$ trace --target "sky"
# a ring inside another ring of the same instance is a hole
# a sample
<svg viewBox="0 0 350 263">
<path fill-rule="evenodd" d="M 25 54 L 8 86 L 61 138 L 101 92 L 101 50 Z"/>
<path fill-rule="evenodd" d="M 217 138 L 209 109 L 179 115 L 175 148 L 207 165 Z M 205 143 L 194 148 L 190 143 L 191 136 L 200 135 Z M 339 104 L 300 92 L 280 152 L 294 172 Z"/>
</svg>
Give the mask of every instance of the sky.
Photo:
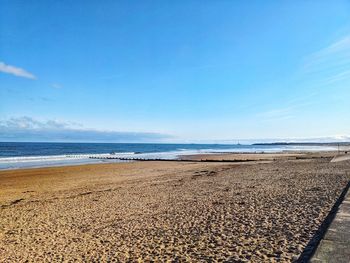
<svg viewBox="0 0 350 263">
<path fill-rule="evenodd" d="M 189 0 L 169 1 L 108 1 L 0 0 L 0 141 L 95 141 L 138 142 L 225 142 L 273 140 L 350 140 L 350 1 L 198 1 Z"/>
</svg>

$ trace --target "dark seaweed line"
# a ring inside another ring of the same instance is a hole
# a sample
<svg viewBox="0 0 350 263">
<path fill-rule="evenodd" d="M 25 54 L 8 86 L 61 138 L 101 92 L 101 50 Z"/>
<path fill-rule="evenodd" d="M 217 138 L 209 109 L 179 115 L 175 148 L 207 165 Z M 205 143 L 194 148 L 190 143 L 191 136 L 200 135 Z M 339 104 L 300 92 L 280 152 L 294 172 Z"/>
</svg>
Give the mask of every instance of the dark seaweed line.
<svg viewBox="0 0 350 263">
<path fill-rule="evenodd" d="M 235 162 L 244 162 L 263 161 L 270 161 L 272 160 L 266 159 L 267 160 L 263 159 L 255 160 L 251 159 L 235 160 L 215 160 L 209 159 L 195 160 L 175 159 L 154 159 L 134 158 L 125 158 L 107 157 L 88 157 L 91 159 L 105 159 L 110 160 L 110 159 L 126 161 L 165 161 L 170 162 L 168 161 L 177 162 L 226 162 L 230 163 Z"/>
</svg>

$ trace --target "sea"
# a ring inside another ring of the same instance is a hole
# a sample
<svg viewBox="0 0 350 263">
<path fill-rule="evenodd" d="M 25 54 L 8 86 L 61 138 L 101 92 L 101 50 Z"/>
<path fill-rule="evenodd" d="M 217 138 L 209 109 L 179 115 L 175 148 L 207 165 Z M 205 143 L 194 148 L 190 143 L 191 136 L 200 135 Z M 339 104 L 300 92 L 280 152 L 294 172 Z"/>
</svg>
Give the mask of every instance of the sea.
<svg viewBox="0 0 350 263">
<path fill-rule="evenodd" d="M 11 169 L 59 166 L 95 163 L 99 163 L 122 162 L 122 160 L 112 159 L 96 159 L 103 157 L 127 158 L 130 159 L 136 158 L 151 159 L 176 159 L 181 155 L 203 154 L 208 153 L 214 154 L 217 153 L 260 153 L 264 152 L 267 153 L 291 151 L 311 151 L 334 150 L 334 147 L 328 146 L 277 145 L 221 144 L 171 144 L 149 143 L 56 143 L 34 142 L 0 142 L 0 170 Z"/>
</svg>

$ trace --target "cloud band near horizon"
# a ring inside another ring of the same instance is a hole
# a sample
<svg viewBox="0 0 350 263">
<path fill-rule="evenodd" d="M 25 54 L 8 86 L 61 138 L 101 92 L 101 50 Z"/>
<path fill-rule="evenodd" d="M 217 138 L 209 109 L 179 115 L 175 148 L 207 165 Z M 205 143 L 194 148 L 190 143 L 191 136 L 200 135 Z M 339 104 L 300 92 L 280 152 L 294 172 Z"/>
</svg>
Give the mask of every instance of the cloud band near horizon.
<svg viewBox="0 0 350 263">
<path fill-rule="evenodd" d="M 104 131 L 92 129 L 83 129 L 81 124 L 70 122 L 63 122 L 55 120 L 40 121 L 30 117 L 25 116 L 23 117 L 12 118 L 5 120 L 0 120 L 0 141 L 13 142 L 18 142 L 22 141 L 31 142 L 114 142 L 118 143 L 123 142 L 138 143 L 151 142 L 162 142 L 163 140 L 171 138 L 171 136 L 166 134 L 147 132 L 130 132 L 108 131 Z"/>
</svg>

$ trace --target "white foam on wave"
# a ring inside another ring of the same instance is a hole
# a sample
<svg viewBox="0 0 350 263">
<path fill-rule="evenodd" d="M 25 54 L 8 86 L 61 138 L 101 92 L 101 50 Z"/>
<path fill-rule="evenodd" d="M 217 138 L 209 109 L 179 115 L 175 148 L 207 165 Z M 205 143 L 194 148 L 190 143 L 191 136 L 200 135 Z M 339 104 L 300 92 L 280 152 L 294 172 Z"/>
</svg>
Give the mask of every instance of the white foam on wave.
<svg viewBox="0 0 350 263">
<path fill-rule="evenodd" d="M 72 160 L 84 159 L 88 159 L 91 157 L 101 157 L 122 156 L 127 156 L 132 155 L 135 153 L 133 152 L 124 152 L 122 153 L 115 153 L 111 154 L 107 153 L 101 154 L 75 154 L 59 155 L 37 156 L 30 156 L 8 157 L 0 157 L 0 163 L 5 163 L 3 162 L 10 163 L 21 162 L 50 161 Z"/>
<path fill-rule="evenodd" d="M 96 163 L 106 162 L 105 160 L 99 159 L 91 159 L 94 157 L 100 158 L 115 157 L 131 157 L 135 152 L 125 152 L 123 153 L 117 153 L 109 154 L 111 153 L 95 154 L 76 154 L 60 155 L 38 156 L 30 156 L 8 157 L 0 157 L 0 170 L 9 169 L 30 168 L 58 166 L 75 165 L 81 164 Z M 112 160 L 108 162 L 113 162 Z M 113 161 L 116 162 L 116 160 Z"/>
<path fill-rule="evenodd" d="M 56 161 L 74 159 L 88 159 L 91 155 L 85 154 L 81 154 L 83 155 L 61 155 L 41 156 L 31 156 L 11 157 L 6 157 L 0 158 L 0 163 L 7 162 L 11 163 L 22 162 L 49 161 Z M 100 155 L 95 155 L 97 156 L 104 157 L 102 156 L 107 156 L 110 154 L 98 154 Z"/>
</svg>

